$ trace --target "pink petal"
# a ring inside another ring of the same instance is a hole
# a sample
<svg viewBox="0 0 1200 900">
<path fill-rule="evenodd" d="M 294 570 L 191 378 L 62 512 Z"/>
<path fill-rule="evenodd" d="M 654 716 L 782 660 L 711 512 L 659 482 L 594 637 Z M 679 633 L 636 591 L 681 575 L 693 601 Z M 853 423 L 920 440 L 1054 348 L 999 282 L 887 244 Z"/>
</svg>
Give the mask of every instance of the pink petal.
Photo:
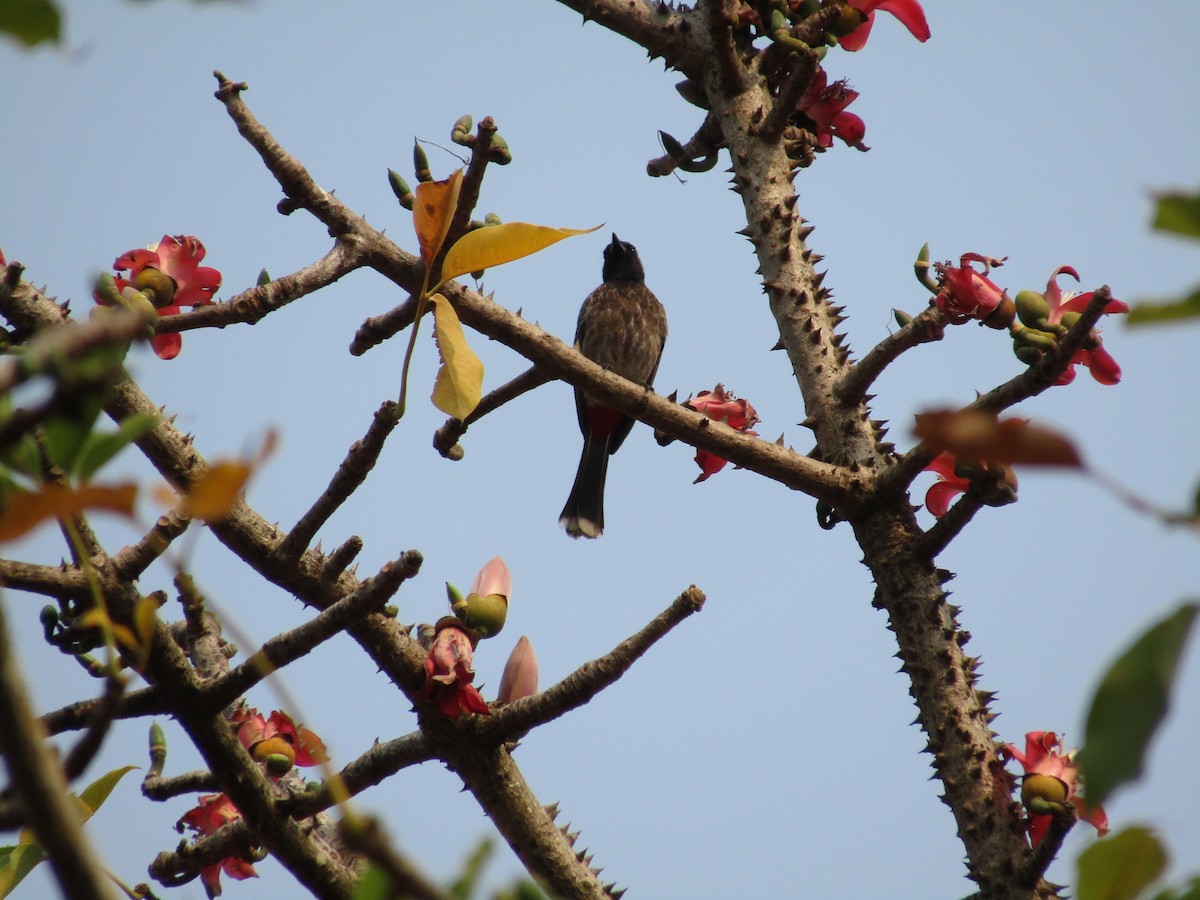
<svg viewBox="0 0 1200 900">
<path fill-rule="evenodd" d="M 508 703 L 520 698 L 535 695 L 538 690 L 538 664 L 531 643 L 526 636 L 522 636 L 514 648 L 505 666 L 497 696 L 498 700 Z"/>
<path fill-rule="evenodd" d="M 497 555 L 487 562 L 476 575 L 469 592 L 485 596 L 492 594 L 498 594 L 507 598 L 511 596 L 512 586 L 512 580 L 510 571 L 502 558 Z"/>
</svg>

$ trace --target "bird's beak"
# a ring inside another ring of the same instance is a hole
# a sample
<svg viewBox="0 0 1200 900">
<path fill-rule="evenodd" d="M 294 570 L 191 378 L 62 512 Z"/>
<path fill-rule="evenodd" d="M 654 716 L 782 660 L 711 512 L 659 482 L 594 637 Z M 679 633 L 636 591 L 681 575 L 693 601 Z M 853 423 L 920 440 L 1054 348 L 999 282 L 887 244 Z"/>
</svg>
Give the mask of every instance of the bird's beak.
<svg viewBox="0 0 1200 900">
<path fill-rule="evenodd" d="M 612 240 L 609 246 L 614 249 L 618 248 L 621 242 L 617 235 L 614 232 L 612 235 Z"/>
</svg>

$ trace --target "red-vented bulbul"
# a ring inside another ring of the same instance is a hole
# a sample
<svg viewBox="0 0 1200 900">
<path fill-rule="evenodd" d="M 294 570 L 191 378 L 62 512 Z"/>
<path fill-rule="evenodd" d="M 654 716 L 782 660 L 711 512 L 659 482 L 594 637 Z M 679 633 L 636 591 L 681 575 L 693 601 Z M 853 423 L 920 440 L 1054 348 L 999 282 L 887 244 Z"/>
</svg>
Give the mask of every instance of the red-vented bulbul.
<svg viewBox="0 0 1200 900">
<path fill-rule="evenodd" d="M 603 253 L 602 284 L 589 294 L 580 310 L 574 347 L 594 362 L 636 384 L 651 387 L 668 333 L 664 307 L 644 283 L 644 270 L 635 248 L 614 235 Z M 573 488 L 560 516 L 560 523 L 572 537 L 598 538 L 604 529 L 603 496 L 609 455 L 616 452 L 633 427 L 634 419 L 598 402 L 576 388 L 575 397 L 578 420 L 585 441 Z"/>
</svg>

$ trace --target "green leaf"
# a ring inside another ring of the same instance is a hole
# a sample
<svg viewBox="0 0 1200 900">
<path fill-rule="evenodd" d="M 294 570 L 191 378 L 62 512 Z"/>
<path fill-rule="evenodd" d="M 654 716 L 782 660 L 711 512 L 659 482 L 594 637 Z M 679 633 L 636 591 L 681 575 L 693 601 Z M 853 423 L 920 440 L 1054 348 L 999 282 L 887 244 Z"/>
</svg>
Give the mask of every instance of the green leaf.
<svg viewBox="0 0 1200 900">
<path fill-rule="evenodd" d="M 15 888 L 32 869 L 46 858 L 41 846 L 36 842 L 25 842 L 12 848 L 6 863 L 0 870 L 0 899 L 8 897 Z"/>
<path fill-rule="evenodd" d="M 92 432 L 103 405 L 103 396 L 98 391 L 90 391 L 72 399 L 65 410 L 43 421 L 43 431 L 46 449 L 53 461 L 66 473 L 73 474 L 80 453 Z"/>
<path fill-rule="evenodd" d="M 475 892 L 484 868 L 492 855 L 494 848 L 493 842 L 485 836 L 468 855 L 463 864 L 462 872 L 450 887 L 448 893 L 457 900 L 468 900 Z"/>
<path fill-rule="evenodd" d="M 0 33 L 6 33 L 27 47 L 31 47 L 46 41 L 58 44 L 61 39 L 61 15 L 54 3 L 49 0 L 0 0 Z"/>
<path fill-rule="evenodd" d="M 1195 876 L 1187 883 L 1177 888 L 1168 888 L 1154 895 L 1150 900 L 1200 900 L 1200 876 Z"/>
<path fill-rule="evenodd" d="M 40 456 L 36 441 L 30 433 L 26 432 L 4 447 L 0 449 L 0 461 L 9 468 L 26 475 L 36 480 L 40 480 L 41 472 Z M 0 396 L 0 424 L 4 423 L 13 415 L 13 409 L 11 395 Z"/>
<path fill-rule="evenodd" d="M 377 864 L 371 864 L 359 879 L 351 896 L 353 900 L 389 900 L 393 895 L 391 887 L 391 879 L 383 868 Z"/>
<path fill-rule="evenodd" d="M 117 784 L 125 774 L 140 767 L 132 765 L 128 765 L 111 771 L 100 777 L 81 792 L 80 799 L 88 811 L 85 820 L 95 813 L 108 797 Z"/>
<path fill-rule="evenodd" d="M 81 480 L 86 481 L 100 468 L 124 448 L 147 433 L 161 421 L 161 417 L 156 414 L 134 414 L 121 421 L 116 432 L 93 432 L 85 442 L 76 462 L 75 472 Z"/>
<path fill-rule="evenodd" d="M 1147 746 L 1169 706 L 1171 685 L 1187 638 L 1200 606 L 1190 602 L 1146 631 L 1108 670 L 1096 691 L 1087 717 L 1084 749 L 1080 757 L 1087 801 L 1091 805 L 1101 805 L 1116 787 L 1140 776 Z"/>
<path fill-rule="evenodd" d="M 458 317 L 451 303 L 440 294 L 433 294 L 430 299 L 434 306 L 435 328 L 437 344 L 442 361 L 431 400 L 437 408 L 448 415 L 464 421 L 481 400 L 484 366 L 467 343 Z"/>
<path fill-rule="evenodd" d="M 448 251 L 444 260 L 440 277 L 446 281 L 464 274 L 494 267 L 537 252 L 568 237 L 592 232 L 602 226 L 586 229 L 555 228 L 519 222 L 511 222 L 476 229 L 465 234 Z"/>
<path fill-rule="evenodd" d="M 1169 192 L 1156 195 L 1156 213 L 1152 224 L 1154 228 L 1195 238 L 1200 238 L 1200 193 Z"/>
<path fill-rule="evenodd" d="M 1200 316 L 1200 287 L 1190 294 L 1182 298 L 1160 302 L 1150 302 L 1140 303 L 1133 307 L 1125 319 L 1129 326 L 1161 323 Z"/>
<path fill-rule="evenodd" d="M 1133 900 L 1165 870 L 1168 856 L 1151 830 L 1141 827 L 1131 827 L 1095 843 L 1081 854 L 1078 861 L 1077 900 Z"/>
</svg>

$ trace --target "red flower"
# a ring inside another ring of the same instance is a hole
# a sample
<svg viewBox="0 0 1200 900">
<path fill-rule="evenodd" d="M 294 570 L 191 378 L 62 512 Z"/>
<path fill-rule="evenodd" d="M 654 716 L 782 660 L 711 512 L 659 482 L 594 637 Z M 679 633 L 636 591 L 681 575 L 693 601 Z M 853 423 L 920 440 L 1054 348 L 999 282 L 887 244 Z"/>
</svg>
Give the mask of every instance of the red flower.
<svg viewBox="0 0 1200 900">
<path fill-rule="evenodd" d="M 745 399 L 735 399 L 733 392 L 726 392 L 722 385 L 718 383 L 712 391 L 702 391 L 697 395 L 684 401 L 683 405 L 706 415 L 710 418 L 723 423 L 736 430 L 751 435 L 758 434 L 749 429 L 760 420 L 755 410 Z M 695 459 L 701 470 L 701 474 L 695 479 L 694 483 L 701 482 L 721 470 L 728 461 L 705 450 L 697 449 Z"/>
<path fill-rule="evenodd" d="M 935 305 L 945 313 L 952 323 L 961 324 L 972 319 L 984 320 L 1003 305 L 1010 302 L 1006 293 L 986 277 L 991 268 L 1001 266 L 1005 258 L 994 258 L 975 253 L 965 253 L 960 258 L 960 267 L 951 267 L 945 264 L 937 264 L 938 278 L 941 288 L 934 299 Z M 973 266 L 976 262 L 982 266 L 982 271 L 976 271 Z"/>
<path fill-rule="evenodd" d="M 811 130 L 821 148 L 831 147 L 835 136 L 849 145 L 863 151 L 869 149 L 861 142 L 865 136 L 865 123 L 860 117 L 845 110 L 860 94 L 848 86 L 847 80 L 840 80 L 829 86 L 827 73 L 819 68 L 797 107 L 813 123 Z"/>
<path fill-rule="evenodd" d="M 177 830 L 182 831 L 184 826 L 190 827 L 200 836 L 209 836 L 228 823 L 242 819 L 241 814 L 224 793 L 199 797 L 200 805 L 186 813 L 177 824 Z M 221 895 L 220 875 L 222 870 L 233 879 L 242 880 L 257 876 L 251 861 L 241 857 L 231 856 L 203 868 L 200 873 L 209 899 Z"/>
<path fill-rule="evenodd" d="M 212 304 L 212 296 L 221 284 L 221 273 L 214 268 L 199 266 L 206 252 L 202 243 L 193 236 L 164 236 L 160 241 L 147 248 L 128 251 L 115 260 L 114 269 L 119 272 L 129 270 L 129 277 L 119 276 L 115 278 L 118 292 L 130 287 L 148 294 L 160 317 L 179 314 L 186 307 Z M 173 359 L 181 350 L 181 336 L 177 333 L 155 334 L 151 343 L 156 354 L 163 359 Z M 104 302 L 98 295 L 97 302 Z"/>
<path fill-rule="evenodd" d="M 1104 385 L 1115 385 L 1121 380 L 1121 369 L 1111 355 L 1104 349 L 1099 334 L 1093 330 L 1091 337 L 1094 344 L 1077 352 L 1068 368 L 1056 384 L 1067 384 L 1074 380 L 1075 375 L 1074 366 L 1079 363 L 1087 367 L 1095 380 Z M 1079 314 L 1084 311 L 1094 296 L 1094 292 L 1077 293 L 1061 291 L 1057 283 L 1057 277 L 1061 274 L 1067 274 L 1079 281 L 1077 272 L 1072 266 L 1061 266 L 1052 273 L 1043 296 L 1049 308 L 1047 322 L 1052 325 L 1061 323 L 1065 314 Z M 1114 299 L 1105 307 L 1104 314 L 1127 313 L 1130 307 L 1125 303 Z"/>
<path fill-rule="evenodd" d="M 321 739 L 310 730 L 297 726 L 289 716 L 280 711 L 274 711 L 266 719 L 254 709 L 244 705 L 232 714 L 231 721 L 237 728 L 238 739 L 257 761 L 261 762 L 274 755 L 281 755 L 287 758 L 290 764 L 301 766 L 311 766 L 328 761 L 327 751 Z"/>
<path fill-rule="evenodd" d="M 1073 808 L 1077 816 L 1095 827 L 1102 838 L 1109 831 L 1107 816 L 1101 806 L 1088 807 L 1078 793 L 1080 782 L 1078 766 L 1074 762 L 1075 751 L 1066 752 L 1054 732 L 1033 731 L 1026 734 L 1026 748 L 1023 754 L 1013 743 L 1005 746 L 1006 753 L 1022 765 L 1025 775 L 1021 797 L 1030 816 L 1029 833 L 1031 845 L 1038 846 L 1056 812 L 1069 812 Z"/>
<path fill-rule="evenodd" d="M 919 42 L 928 41 L 931 33 L 922 8 L 918 0 L 846 0 L 850 6 L 865 16 L 865 21 L 851 33 L 841 38 L 839 43 L 847 51 L 857 51 L 865 45 L 874 22 L 875 11 L 880 10 L 891 13 L 902 23 Z"/>
<path fill-rule="evenodd" d="M 436 624 L 437 631 L 425 662 L 426 681 L 416 695 L 419 700 L 433 700 L 439 713 L 451 718 L 457 718 L 464 712 L 489 714 L 488 707 L 474 686 L 473 651 L 471 640 L 454 617 L 445 617 Z"/>
<path fill-rule="evenodd" d="M 925 506 L 931 514 L 938 518 L 945 515 L 956 496 L 968 490 L 971 486 L 971 481 L 958 473 L 959 467 L 957 458 L 951 452 L 942 452 L 924 469 L 937 475 L 938 480 L 928 489 L 925 499 Z M 989 505 L 999 505 L 1014 501 L 1017 487 L 1016 475 L 1007 467 L 1002 467 L 1001 475 L 1003 482 L 993 499 L 989 500 Z"/>
</svg>

